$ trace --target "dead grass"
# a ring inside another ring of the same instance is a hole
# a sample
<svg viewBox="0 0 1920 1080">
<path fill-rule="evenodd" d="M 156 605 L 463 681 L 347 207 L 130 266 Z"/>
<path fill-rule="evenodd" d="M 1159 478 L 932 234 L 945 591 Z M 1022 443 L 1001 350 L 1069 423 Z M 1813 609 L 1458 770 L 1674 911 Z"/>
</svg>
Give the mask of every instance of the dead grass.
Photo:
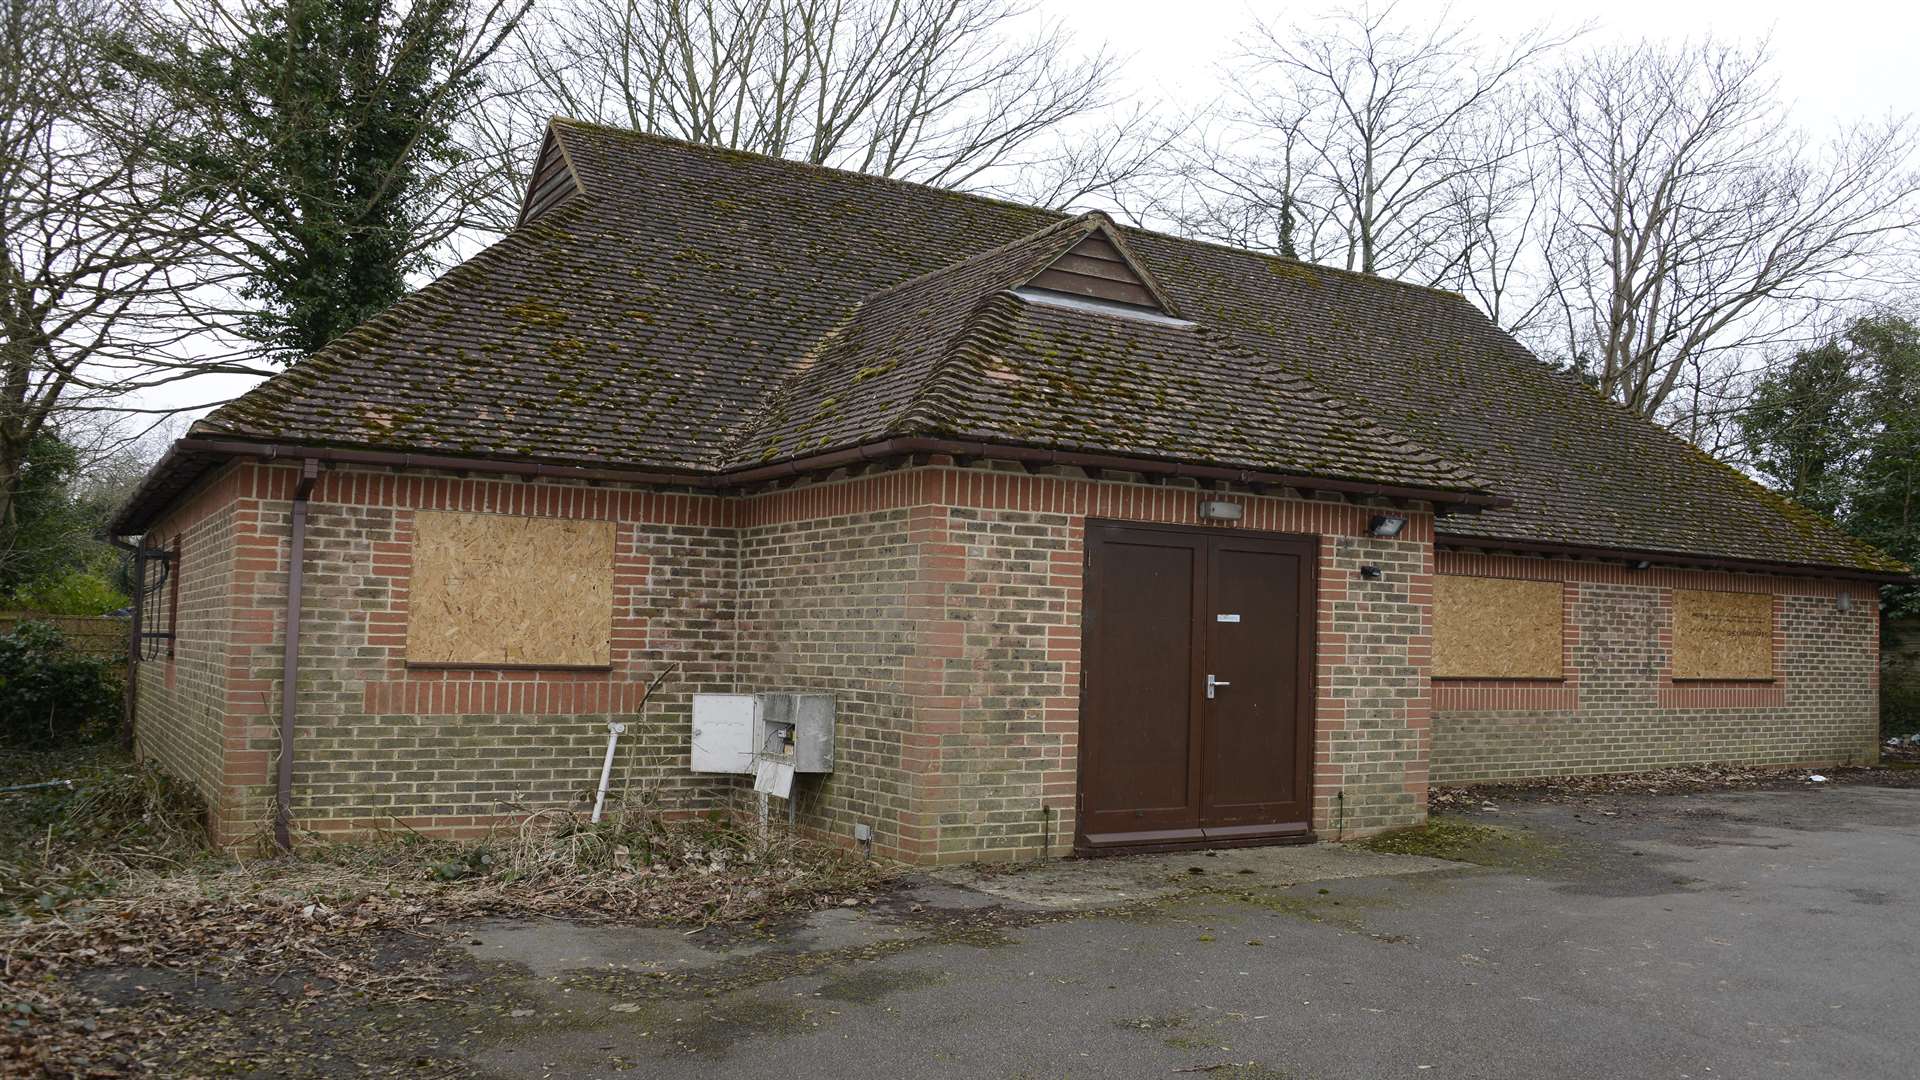
<svg viewBox="0 0 1920 1080">
<path fill-rule="evenodd" d="M 0 924 L 0 1000 L 11 1013 L 0 1020 L 0 1074 L 34 1074 L 86 1046 L 137 1045 L 164 1034 L 121 1016 L 122 1028 L 100 1027 L 89 1003 L 72 991 L 71 976 L 89 967 L 146 967 L 215 974 L 295 971 L 331 991 L 385 1000 L 430 998 L 438 987 L 430 969 L 389 970 L 372 944 L 382 933 L 439 937 L 445 923 L 486 915 L 533 915 L 696 927 L 741 923 L 868 898 L 892 875 L 889 868 L 775 829 L 769 833 L 708 820 L 670 821 L 642 805 L 616 805 L 599 825 L 565 808 L 533 811 L 524 823 L 477 841 L 437 841 L 403 829 L 364 844 L 325 843 L 306 837 L 292 856 L 242 858 L 210 852 L 198 838 L 199 809 L 161 775 L 110 759 L 93 763 L 100 780 L 69 791 L 42 791 L 7 809 L 31 823 L 0 835 L 0 884 L 11 907 Z"/>
</svg>

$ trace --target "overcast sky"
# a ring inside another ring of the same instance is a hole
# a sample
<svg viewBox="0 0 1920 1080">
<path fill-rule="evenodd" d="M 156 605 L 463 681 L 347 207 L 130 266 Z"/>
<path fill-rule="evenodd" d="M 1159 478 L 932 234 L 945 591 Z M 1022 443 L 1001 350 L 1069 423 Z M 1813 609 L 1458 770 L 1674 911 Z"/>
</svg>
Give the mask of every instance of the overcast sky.
<svg viewBox="0 0 1920 1080">
<path fill-rule="evenodd" d="M 1797 122 L 1815 135 L 1852 120 L 1920 112 L 1920 2 L 1727 0 L 1582 0 L 1576 4 L 1513 0 L 1403 0 L 1397 11 L 1414 25 L 1424 25 L 1447 9 L 1489 39 L 1514 34 L 1550 18 L 1561 29 L 1592 22 L 1586 43 L 1649 37 L 1676 39 L 1709 34 L 1739 41 L 1770 39 L 1783 92 Z M 1214 65 L 1235 52 L 1235 40 L 1256 17 L 1282 21 L 1310 20 L 1329 5 L 1250 3 L 1232 0 L 1035 0 L 1038 16 L 1061 20 L 1073 31 L 1077 45 L 1090 50 L 1103 41 L 1125 60 L 1124 81 L 1129 91 L 1148 106 L 1183 112 L 1212 92 Z M 180 407 L 240 393 L 252 381 L 224 377 L 174 384 L 148 397 L 147 404 Z"/>
<path fill-rule="evenodd" d="M 1712 35 L 1742 41 L 1771 40 L 1783 89 L 1800 121 L 1811 128 L 1853 118 L 1920 111 L 1920 3 L 1902 2 L 1739 0 L 1583 0 L 1572 3 L 1505 0 L 1402 0 L 1395 11 L 1413 25 L 1426 25 L 1448 10 L 1490 38 L 1517 33 L 1548 19 L 1559 28 L 1594 23 L 1587 41 Z M 1209 90 L 1214 62 L 1234 51 L 1234 39 L 1257 18 L 1280 22 L 1307 21 L 1338 4 L 1249 3 L 1242 0 L 1035 0 L 1039 11 L 1065 22 L 1083 45 L 1105 40 L 1126 59 L 1129 80 L 1146 101 L 1192 102 Z"/>
</svg>

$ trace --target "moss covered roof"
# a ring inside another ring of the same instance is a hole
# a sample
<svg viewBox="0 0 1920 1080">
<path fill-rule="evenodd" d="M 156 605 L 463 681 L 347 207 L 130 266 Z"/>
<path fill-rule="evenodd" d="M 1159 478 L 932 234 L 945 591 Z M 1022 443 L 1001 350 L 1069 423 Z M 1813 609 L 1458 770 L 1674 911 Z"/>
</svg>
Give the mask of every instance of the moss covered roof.
<svg viewBox="0 0 1920 1080">
<path fill-rule="evenodd" d="M 582 190 L 383 314 L 197 424 L 193 434 L 710 474 L 899 434 L 934 434 L 1510 496 L 1513 506 L 1446 520 L 1447 534 L 1892 572 L 1900 566 L 1533 357 L 1458 295 L 1134 229 L 1120 230 L 1126 245 L 1188 323 L 1153 323 L 1038 302 L 1011 291 L 1082 236 L 1089 220 L 958 193 L 561 120 L 556 137 Z"/>
</svg>

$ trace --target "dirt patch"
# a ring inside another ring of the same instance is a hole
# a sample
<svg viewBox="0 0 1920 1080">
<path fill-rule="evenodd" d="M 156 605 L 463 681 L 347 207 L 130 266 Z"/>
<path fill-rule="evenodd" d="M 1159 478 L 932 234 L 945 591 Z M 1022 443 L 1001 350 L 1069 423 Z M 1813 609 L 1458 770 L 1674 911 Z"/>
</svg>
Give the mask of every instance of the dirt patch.
<svg viewBox="0 0 1920 1080">
<path fill-rule="evenodd" d="M 1424 825 L 1373 836 L 1356 842 L 1357 846 L 1387 854 L 1412 855 L 1511 869 L 1542 869 L 1558 864 L 1564 856 L 1563 845 L 1536 833 L 1470 822 L 1456 817 L 1435 815 Z"/>
</svg>

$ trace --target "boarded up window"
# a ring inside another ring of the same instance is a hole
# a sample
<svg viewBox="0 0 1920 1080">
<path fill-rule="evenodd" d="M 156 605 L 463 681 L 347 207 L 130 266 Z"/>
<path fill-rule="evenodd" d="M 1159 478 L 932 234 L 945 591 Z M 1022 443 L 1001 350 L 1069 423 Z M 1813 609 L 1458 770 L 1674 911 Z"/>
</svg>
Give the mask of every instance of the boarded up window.
<svg viewBox="0 0 1920 1080">
<path fill-rule="evenodd" d="M 605 522 L 446 512 L 421 512 L 416 514 L 407 657 L 414 664 L 601 667 L 609 664 L 614 526 Z"/>
<path fill-rule="evenodd" d="M 1562 624 L 1563 620 L 1562 584 L 1558 582 L 1443 575 L 1436 577 L 1434 592 L 1433 672 L 1434 677 L 1525 679 L 1561 678 L 1563 674 Z"/>
<path fill-rule="evenodd" d="M 1725 679 L 1766 679 L 1772 677 L 1772 595 L 1688 590 L 1673 590 L 1672 677 L 1679 680 Z"/>
</svg>

